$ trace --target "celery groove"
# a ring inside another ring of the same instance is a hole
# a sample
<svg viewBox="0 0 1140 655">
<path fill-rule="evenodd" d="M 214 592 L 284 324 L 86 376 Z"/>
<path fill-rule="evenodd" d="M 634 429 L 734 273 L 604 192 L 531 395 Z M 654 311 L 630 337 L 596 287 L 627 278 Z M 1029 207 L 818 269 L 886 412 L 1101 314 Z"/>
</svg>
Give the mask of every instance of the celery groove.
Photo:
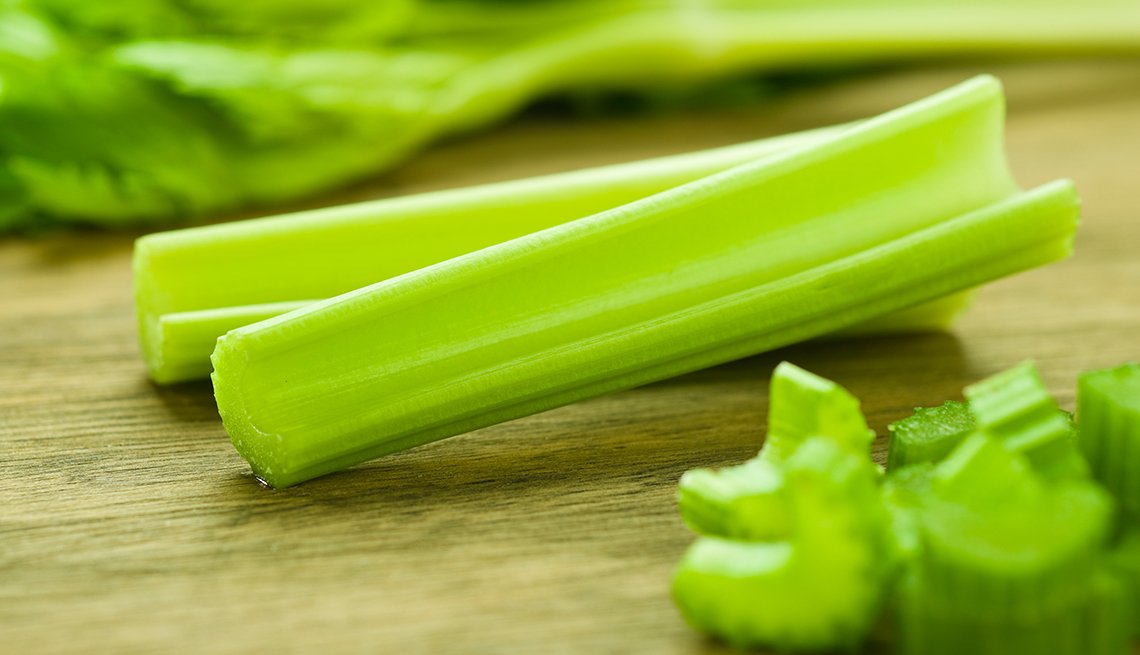
<svg viewBox="0 0 1140 655">
<path fill-rule="evenodd" d="M 982 77 L 843 131 L 607 211 L 492 246 L 229 332 L 217 342 L 212 377 L 220 413 L 237 449 L 264 481 L 280 488 L 389 453 L 498 422 L 738 358 L 839 329 L 1068 255 L 1076 222 L 1078 198 L 1066 181 L 1021 193 L 1009 175 L 1002 150 L 1003 95 L 996 79 Z"/>
</svg>

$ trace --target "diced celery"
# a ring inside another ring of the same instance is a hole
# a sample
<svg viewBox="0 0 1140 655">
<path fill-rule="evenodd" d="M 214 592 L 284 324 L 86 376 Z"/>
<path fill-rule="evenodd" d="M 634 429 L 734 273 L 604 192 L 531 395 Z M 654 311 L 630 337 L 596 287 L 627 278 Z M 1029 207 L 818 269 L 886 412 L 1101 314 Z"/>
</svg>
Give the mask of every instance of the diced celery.
<svg viewBox="0 0 1140 655">
<path fill-rule="evenodd" d="M 786 510 L 782 461 L 793 455 L 804 442 L 813 437 L 825 437 L 853 453 L 866 455 L 874 433 L 867 426 L 856 399 L 838 384 L 808 372 L 788 362 L 782 362 L 774 370 L 770 384 L 768 434 L 759 456 L 743 464 L 718 470 L 697 469 L 686 472 L 679 483 L 678 502 L 683 519 L 690 528 L 701 534 L 748 540 L 782 539 L 788 535 L 789 521 Z"/>
<path fill-rule="evenodd" d="M 1119 583 L 1108 575 L 1104 546 L 1112 521 L 1112 501 L 1099 487 L 1083 479 L 1062 479 L 1047 486 L 1024 455 L 1006 447 L 994 438 L 977 432 L 934 469 L 932 492 L 919 509 L 922 545 L 912 552 L 915 558 L 897 601 L 901 650 L 905 653 L 941 654 L 968 652 L 983 655 L 1012 655 L 1045 652 L 1078 655 L 1086 653 L 1121 653 L 1126 651 L 1125 597 Z"/>
<path fill-rule="evenodd" d="M 875 435 L 868 427 L 857 399 L 836 383 L 806 371 L 787 362 L 781 362 L 774 371 L 770 387 L 768 433 L 760 457 L 770 460 L 778 460 L 791 456 L 805 440 L 814 436 L 827 436 L 852 452 L 866 454 Z"/>
<path fill-rule="evenodd" d="M 1077 446 L 1075 429 L 1070 415 L 1062 411 L 1047 390 L 1032 362 L 1025 362 L 966 388 L 964 392 L 979 429 L 999 439 L 1005 447 L 1017 452 L 1024 452 L 1037 471 L 1051 478 L 1084 477 L 1088 475 L 1088 467 Z"/>
<path fill-rule="evenodd" d="M 791 530 L 784 540 L 769 542 L 732 541 L 714 537 L 701 537 L 688 551 L 674 576 L 673 595 L 684 617 L 695 626 L 739 646 L 764 646 L 785 650 L 852 648 L 862 640 L 877 617 L 883 593 L 886 567 L 881 558 L 886 522 L 877 488 L 878 472 L 867 456 L 850 452 L 839 441 L 817 436 L 804 443 L 785 463 L 787 494 Z"/>
<path fill-rule="evenodd" d="M 1095 477 L 1112 492 L 1129 515 L 1130 520 L 1140 519 L 1140 364 L 1128 363 L 1111 369 L 1089 372 L 1080 376 L 1078 386 L 1079 443 Z"/>
<path fill-rule="evenodd" d="M 784 478 L 782 470 L 772 463 L 757 457 L 743 464 L 717 470 L 696 469 L 686 472 L 680 480 L 678 490 L 678 504 L 682 517 L 689 528 L 699 534 L 743 540 L 772 540 L 786 537 L 790 528 L 786 508 L 787 501 L 784 495 Z"/>
<path fill-rule="evenodd" d="M 888 457 L 888 469 L 895 469 L 921 462 L 938 462 L 975 429 L 975 421 L 966 403 L 947 400 L 943 405 L 931 408 L 916 408 L 913 415 L 888 425 L 890 438 Z"/>
</svg>

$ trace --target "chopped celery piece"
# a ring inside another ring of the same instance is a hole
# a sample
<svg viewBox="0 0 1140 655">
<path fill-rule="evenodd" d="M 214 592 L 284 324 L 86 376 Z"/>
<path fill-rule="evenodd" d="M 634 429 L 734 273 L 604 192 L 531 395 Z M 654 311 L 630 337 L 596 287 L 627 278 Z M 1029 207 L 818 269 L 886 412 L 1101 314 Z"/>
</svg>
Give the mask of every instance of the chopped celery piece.
<svg viewBox="0 0 1140 655">
<path fill-rule="evenodd" d="M 1129 624 L 1127 592 L 1118 579 L 1098 568 L 1083 585 L 1085 592 L 1080 599 L 1058 608 L 1034 613 L 1031 617 L 983 616 L 961 613 L 953 607 L 946 607 L 917 576 L 907 576 L 898 586 L 896 620 L 897 627 L 895 651 L 903 655 L 1030 655 L 1127 655 L 1129 651 Z"/>
<path fill-rule="evenodd" d="M 922 462 L 904 467 L 890 469 L 883 482 L 882 491 L 884 502 L 890 518 L 890 533 L 893 550 L 892 555 L 900 562 L 909 562 L 917 555 L 921 545 L 921 524 L 919 511 L 932 490 L 933 464 L 929 462 Z"/>
<path fill-rule="evenodd" d="M 970 511 L 981 511 L 993 504 L 1010 503 L 1014 498 L 1026 495 L 1035 496 L 1041 494 L 1041 483 L 1024 457 L 1006 448 L 997 440 L 983 433 L 974 433 L 957 447 L 934 469 L 931 479 L 931 488 L 937 495 L 965 508 Z"/>
<path fill-rule="evenodd" d="M 686 472 L 679 483 L 678 502 L 683 519 L 692 530 L 701 534 L 739 539 L 762 540 L 786 536 L 788 529 L 781 461 L 792 455 L 809 438 L 823 436 L 853 453 L 866 454 L 874 434 L 867 426 L 857 399 L 837 384 L 783 361 L 774 369 L 770 387 L 768 434 L 759 456 L 743 464 L 718 470 L 696 469 Z"/>
<path fill-rule="evenodd" d="M 1122 535 L 1113 553 L 1113 568 L 1125 586 L 1129 593 L 1132 635 L 1140 635 L 1140 530 L 1133 526 Z"/>
<path fill-rule="evenodd" d="M 599 212 L 793 147 L 817 142 L 845 128 L 838 126 L 698 152 L 506 182 L 354 204 L 273 217 L 146 235 L 136 242 L 134 261 L 134 283 L 141 347 L 152 378 L 165 384 L 210 375 L 209 357 L 217 338 L 226 332 L 292 309 L 514 238 Z M 942 320 L 946 317 L 919 317 L 925 320 Z"/>
<path fill-rule="evenodd" d="M 1135 519 L 1140 516 L 1140 363 L 1127 363 L 1114 368 L 1085 373 L 1079 377 L 1078 394 L 1079 443 L 1096 479 L 1115 495 L 1123 508 Z"/>
<path fill-rule="evenodd" d="M 1069 255 L 1079 204 L 1071 184 L 1060 182 L 1020 193 L 1008 175 L 1001 147 L 1002 99 L 999 83 L 984 76 L 829 137 L 591 216 L 502 243 L 229 332 L 216 345 L 212 378 L 221 416 L 235 446 L 263 480 L 280 488 L 384 455 L 494 423 L 746 356 L 839 329 Z"/>
<path fill-rule="evenodd" d="M 895 469 L 921 462 L 938 462 L 975 429 L 975 421 L 969 408 L 964 402 L 946 401 L 943 405 L 931 408 L 915 408 L 913 415 L 889 425 L 888 469 Z"/>
<path fill-rule="evenodd" d="M 885 569 L 880 557 L 886 520 L 878 493 L 878 471 L 866 455 L 857 455 L 832 438 L 818 437 L 809 439 L 784 463 L 791 530 L 786 540 L 767 542 L 733 541 L 715 537 L 700 537 L 685 555 L 673 579 L 673 598 L 689 623 L 739 646 L 767 646 L 782 650 L 850 648 L 861 642 L 877 616 L 884 587 Z"/>
<path fill-rule="evenodd" d="M 1126 644 L 1124 597 L 1118 583 L 1106 575 L 1105 540 L 1111 528 L 1112 501 L 1099 487 L 1084 479 L 1058 480 L 1047 486 L 1024 454 L 1009 449 L 994 438 L 978 432 L 960 444 L 935 470 L 930 494 L 918 511 L 922 544 L 914 553 L 912 568 L 900 588 L 898 607 L 900 641 L 903 653 L 977 653 L 1009 655 L 1023 653 L 1120 653 Z"/>
<path fill-rule="evenodd" d="M 852 452 L 866 454 L 875 435 L 868 427 L 857 399 L 839 385 L 786 362 L 781 362 L 773 373 L 770 389 L 768 434 L 760 457 L 777 461 L 793 454 L 805 440 L 814 436 L 827 436 Z"/>
<path fill-rule="evenodd" d="M 766 460 L 754 458 L 743 464 L 717 470 L 697 469 L 687 471 L 680 480 L 678 490 L 678 504 L 683 519 L 688 527 L 699 534 L 743 540 L 769 540 L 785 537 L 790 529 L 784 494 L 784 476 L 781 468 Z"/>
<path fill-rule="evenodd" d="M 1070 416 L 1058 408 L 1056 402 L 1048 392 L 1031 362 L 1025 362 L 964 389 L 970 409 L 976 420 L 978 428 L 1000 440 L 1006 448 L 1024 453 L 1039 471 L 1051 477 L 1087 476 L 1088 468 L 1077 447 L 1076 432 Z"/>
</svg>

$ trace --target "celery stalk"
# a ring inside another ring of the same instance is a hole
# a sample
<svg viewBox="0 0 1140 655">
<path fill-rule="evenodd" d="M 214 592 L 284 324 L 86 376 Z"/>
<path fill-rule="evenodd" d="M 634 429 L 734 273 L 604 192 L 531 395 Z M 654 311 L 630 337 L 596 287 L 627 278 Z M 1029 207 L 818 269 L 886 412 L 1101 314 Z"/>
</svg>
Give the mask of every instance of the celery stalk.
<svg viewBox="0 0 1140 655">
<path fill-rule="evenodd" d="M 225 332 L 295 308 L 530 233 L 614 207 L 708 175 L 800 145 L 817 142 L 845 128 L 836 126 L 687 154 L 493 184 L 362 203 L 234 223 L 192 228 L 144 236 L 136 243 L 134 263 L 136 304 L 142 350 L 152 378 L 165 384 L 209 375 L 209 357 L 217 338 Z"/>
<path fill-rule="evenodd" d="M 1067 256 L 1076 222 L 1078 200 L 1070 184 L 1058 182 L 1021 194 L 1009 176 L 1001 148 L 1002 94 L 997 80 L 982 77 L 828 137 L 610 210 L 480 250 L 232 331 L 220 339 L 213 355 L 215 393 L 223 421 L 237 448 L 261 478 L 275 487 L 286 486 L 402 449 L 615 390 L 627 388 L 803 340 Z"/>
<path fill-rule="evenodd" d="M 798 145 L 815 142 L 844 128 L 836 126 L 692 153 L 488 185 L 375 201 L 228 224 L 192 228 L 145 236 L 136 243 L 134 267 L 140 344 L 151 378 L 160 383 L 171 383 L 209 376 L 209 358 L 218 337 L 233 329 L 296 309 L 304 305 L 522 235 L 594 213 Z M 966 304 L 966 294 L 956 294 L 851 327 L 846 334 L 878 334 L 946 328 Z"/>
<path fill-rule="evenodd" d="M 219 337 L 231 330 L 294 310 L 317 301 L 313 300 L 297 300 L 165 313 L 140 320 L 140 325 L 150 326 L 140 331 L 144 337 L 142 345 L 152 378 L 158 383 L 167 384 L 208 377 L 211 369 L 210 356 Z M 967 292 L 953 294 L 887 315 L 874 318 L 821 337 L 830 340 L 854 337 L 925 332 L 947 328 L 968 304 L 972 294 Z"/>
</svg>

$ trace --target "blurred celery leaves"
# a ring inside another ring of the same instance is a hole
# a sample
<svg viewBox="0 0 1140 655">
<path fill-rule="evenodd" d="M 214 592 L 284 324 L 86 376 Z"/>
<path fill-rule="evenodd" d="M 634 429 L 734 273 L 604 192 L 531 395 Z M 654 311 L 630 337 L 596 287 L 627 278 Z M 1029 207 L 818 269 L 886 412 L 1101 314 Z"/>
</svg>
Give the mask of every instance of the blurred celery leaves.
<svg viewBox="0 0 1140 655">
<path fill-rule="evenodd" d="M 484 127 L 540 96 L 556 92 L 599 89 L 644 90 L 759 72 L 964 53 L 1140 53 L 1140 2 L 1134 0 L 1053 1 L 901 0 L 331 0 L 121 0 L 113 3 L 76 0 L 0 0 L 0 231 L 55 222 L 116 226 L 159 225 L 183 218 L 306 197 L 390 167 L 440 135 Z"/>
</svg>

